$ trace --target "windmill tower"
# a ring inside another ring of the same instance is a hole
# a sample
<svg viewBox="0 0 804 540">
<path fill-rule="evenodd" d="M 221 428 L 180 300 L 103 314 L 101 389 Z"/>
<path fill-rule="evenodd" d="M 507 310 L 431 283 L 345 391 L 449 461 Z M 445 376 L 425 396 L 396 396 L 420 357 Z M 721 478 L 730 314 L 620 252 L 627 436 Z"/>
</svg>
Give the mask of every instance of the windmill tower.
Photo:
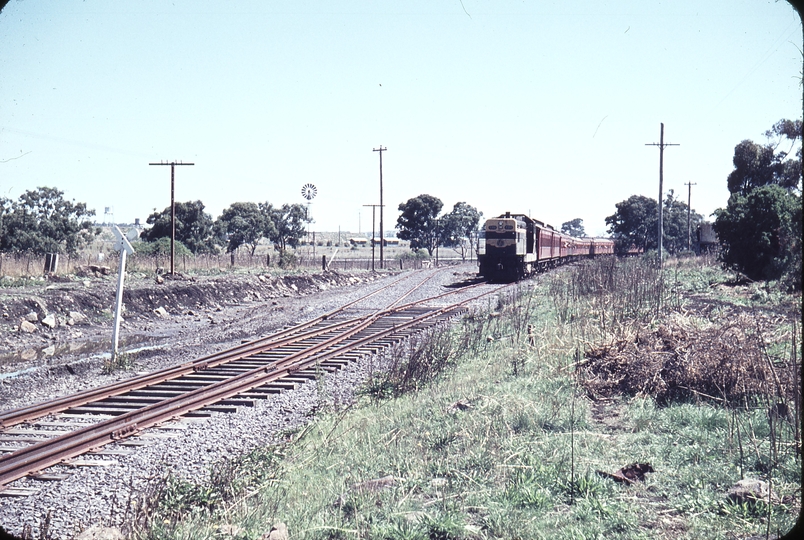
<svg viewBox="0 0 804 540">
<path fill-rule="evenodd" d="M 311 204 L 312 200 L 317 194 L 317 190 L 316 186 L 311 183 L 308 183 L 302 186 L 301 193 L 303 198 L 306 199 L 306 211 L 305 220 L 307 223 L 307 232 L 308 240 L 309 242 L 310 228 L 310 224 L 312 223 Z M 314 245 L 313 248 L 314 251 Z"/>
</svg>

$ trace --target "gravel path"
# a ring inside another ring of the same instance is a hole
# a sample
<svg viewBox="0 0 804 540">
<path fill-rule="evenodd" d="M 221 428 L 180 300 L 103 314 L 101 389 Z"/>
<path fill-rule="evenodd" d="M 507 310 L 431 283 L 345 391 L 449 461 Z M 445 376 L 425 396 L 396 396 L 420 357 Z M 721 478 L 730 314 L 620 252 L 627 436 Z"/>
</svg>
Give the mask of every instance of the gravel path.
<svg viewBox="0 0 804 540">
<path fill-rule="evenodd" d="M 365 379 L 379 359 L 368 357 L 330 375 L 321 382 L 312 382 L 257 403 L 254 408 L 242 408 L 236 413 L 216 413 L 211 418 L 177 420 L 160 430 L 149 430 L 141 438 L 143 446 L 131 447 L 120 444 L 108 445 L 104 450 L 125 452 L 120 454 L 86 456 L 81 458 L 113 462 L 104 466 L 52 467 L 48 472 L 70 471 L 69 478 L 54 483 L 23 479 L 11 484 L 15 487 L 35 487 L 40 491 L 29 497 L 0 497 L 0 524 L 9 533 L 21 536 L 27 527 L 37 539 L 45 526 L 53 539 L 72 539 L 77 533 L 95 525 L 124 527 L 132 517 L 132 502 L 162 478 L 166 471 L 189 480 L 202 481 L 216 463 L 246 453 L 255 448 L 278 442 L 281 431 L 303 425 L 320 406 L 341 407 L 353 401 L 355 388 Z M 219 313 L 216 344 L 202 338 L 199 325 L 180 335 L 177 342 L 154 350 L 141 367 L 150 370 L 184 361 L 237 344 L 244 337 L 262 335 L 285 324 L 300 322 L 331 310 L 399 278 L 390 275 L 369 283 L 327 291 L 290 303 L 278 314 L 273 302 L 256 303 Z M 27 378 L 35 382 L 33 395 L 20 396 L 18 391 L 10 402 L 21 404 L 85 387 L 95 386 L 114 380 L 89 368 L 82 374 L 65 373 L 57 377 L 51 372 L 35 372 Z M 445 286 L 468 279 L 475 274 L 475 266 L 468 264 L 448 269 L 421 271 L 414 275 L 434 274 L 434 278 L 405 301 L 434 296 L 448 290 Z M 358 305 L 366 310 L 383 307 L 391 297 L 409 289 L 414 273 L 409 273 L 390 290 Z"/>
</svg>

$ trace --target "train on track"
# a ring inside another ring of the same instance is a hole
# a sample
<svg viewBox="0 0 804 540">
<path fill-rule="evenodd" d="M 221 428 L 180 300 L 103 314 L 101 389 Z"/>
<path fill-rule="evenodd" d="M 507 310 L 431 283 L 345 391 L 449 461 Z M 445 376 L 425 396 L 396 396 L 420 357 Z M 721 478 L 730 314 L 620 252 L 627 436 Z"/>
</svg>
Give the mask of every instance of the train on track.
<svg viewBox="0 0 804 540">
<path fill-rule="evenodd" d="M 551 226 L 522 214 L 513 214 L 507 212 L 503 215 L 489 219 L 485 222 L 478 245 L 479 274 L 490 281 L 515 281 L 530 275 L 580 258 L 614 254 L 614 241 L 609 239 L 595 238 L 576 238 L 556 230 Z"/>
</svg>

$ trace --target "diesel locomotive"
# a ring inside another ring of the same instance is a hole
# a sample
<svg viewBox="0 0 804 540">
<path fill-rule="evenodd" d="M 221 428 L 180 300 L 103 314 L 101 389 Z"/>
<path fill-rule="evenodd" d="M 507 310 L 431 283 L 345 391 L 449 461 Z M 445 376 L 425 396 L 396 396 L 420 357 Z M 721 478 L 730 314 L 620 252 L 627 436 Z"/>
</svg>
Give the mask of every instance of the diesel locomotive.
<svg viewBox="0 0 804 540">
<path fill-rule="evenodd" d="M 512 214 L 508 211 L 504 215 L 488 219 L 485 223 L 478 244 L 479 274 L 490 281 L 516 281 L 534 273 L 542 271 L 579 258 L 614 254 L 614 243 L 611 239 L 589 238 L 575 238 L 556 230 L 551 226 L 522 214 Z"/>
</svg>

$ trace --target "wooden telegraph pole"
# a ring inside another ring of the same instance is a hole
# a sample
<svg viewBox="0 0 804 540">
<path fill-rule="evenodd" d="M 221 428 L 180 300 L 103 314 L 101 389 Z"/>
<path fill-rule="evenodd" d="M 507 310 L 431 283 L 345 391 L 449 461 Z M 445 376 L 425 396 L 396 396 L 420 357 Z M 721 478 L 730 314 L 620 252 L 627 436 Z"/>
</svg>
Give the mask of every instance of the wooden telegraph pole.
<svg viewBox="0 0 804 540">
<path fill-rule="evenodd" d="M 177 162 L 169 162 L 149 163 L 149 165 L 165 166 L 169 165 L 171 168 L 171 246 L 170 269 L 170 274 L 173 275 L 175 271 L 175 199 L 174 195 L 175 191 L 175 185 L 174 176 L 175 166 L 193 166 L 195 163 L 187 163 Z"/>
<path fill-rule="evenodd" d="M 687 251 L 691 251 L 691 188 L 693 185 L 697 185 L 697 183 L 685 183 L 688 187 L 688 217 L 687 221 L 688 229 L 688 234 Z"/>
<path fill-rule="evenodd" d="M 659 179 L 658 217 L 658 253 L 659 265 L 662 265 L 663 231 L 663 155 L 664 147 L 669 146 L 679 146 L 679 144 L 664 143 L 664 124 L 661 122 L 660 139 L 660 143 L 646 143 L 646 145 L 658 146 L 660 150 Z"/>
<path fill-rule="evenodd" d="M 380 211 L 380 245 L 379 256 L 380 268 L 384 269 L 383 260 L 384 229 L 383 214 L 383 193 L 382 170 L 382 152 L 388 149 L 381 146 L 377 149 L 373 149 L 373 151 L 379 152 L 380 162 L 380 205 L 379 203 Z"/>
</svg>

